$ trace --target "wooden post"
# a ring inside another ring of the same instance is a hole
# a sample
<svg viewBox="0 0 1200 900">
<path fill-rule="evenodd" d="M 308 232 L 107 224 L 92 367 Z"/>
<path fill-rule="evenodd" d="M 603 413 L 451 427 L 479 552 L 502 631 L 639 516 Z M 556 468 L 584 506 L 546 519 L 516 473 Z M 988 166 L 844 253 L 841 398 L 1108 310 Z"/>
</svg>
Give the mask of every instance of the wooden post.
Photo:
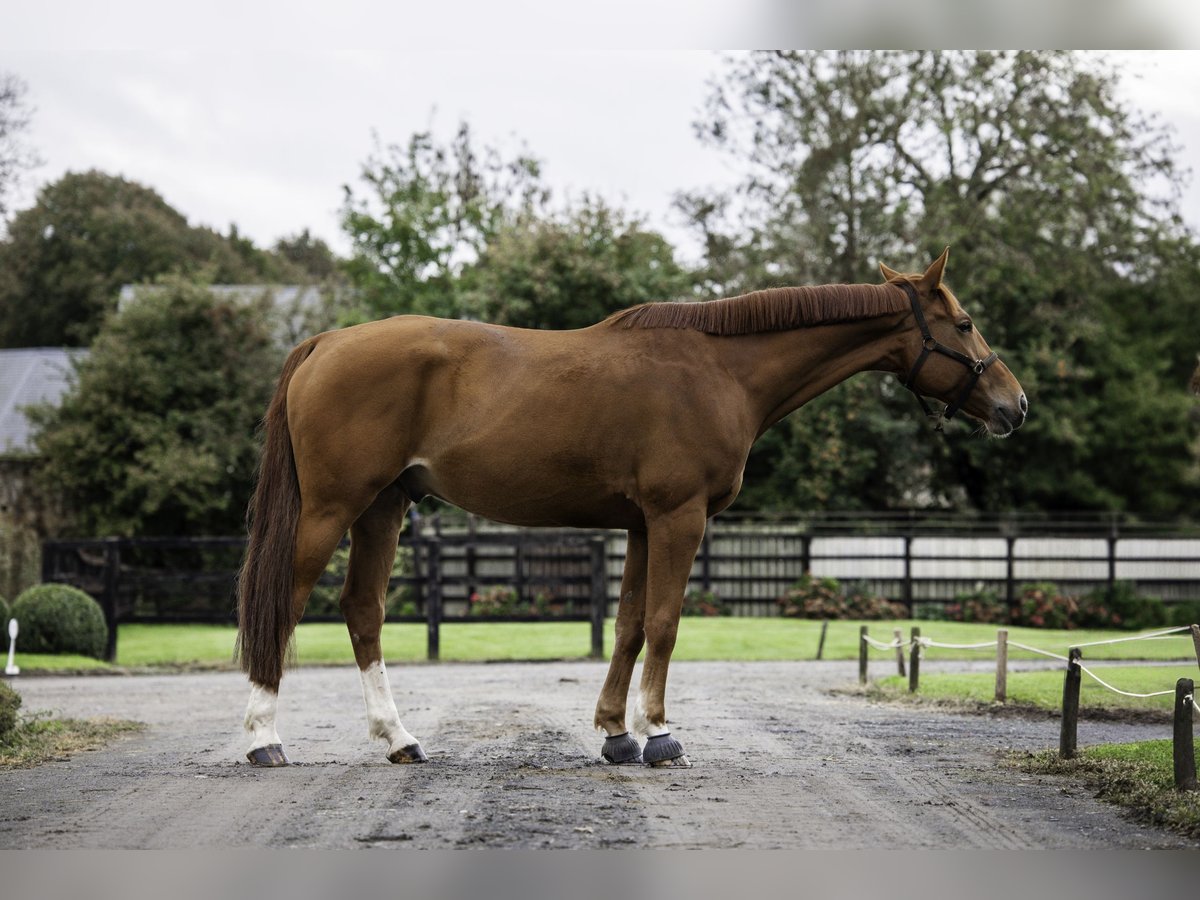
<svg viewBox="0 0 1200 900">
<path fill-rule="evenodd" d="M 1200 790 L 1197 780 L 1194 750 L 1193 725 L 1193 716 L 1194 680 L 1186 678 L 1181 678 L 1177 681 L 1174 714 L 1173 747 L 1175 789 L 1182 791 L 1191 791 Z"/>
<path fill-rule="evenodd" d="M 598 659 L 604 658 L 604 631 L 607 603 L 606 538 L 596 537 L 591 540 L 591 595 L 590 602 L 591 642 L 590 657 Z"/>
<path fill-rule="evenodd" d="M 1198 665 L 1200 665 L 1200 625 L 1192 624 L 1191 626 L 1191 632 Z"/>
<path fill-rule="evenodd" d="M 823 651 L 829 623 L 828 620 L 823 620 L 822 623 L 816 657 L 817 660 L 821 660 L 823 656 Z"/>
<path fill-rule="evenodd" d="M 868 647 L 867 642 L 865 639 L 868 633 L 868 627 L 865 625 L 860 626 L 859 657 L 859 677 L 860 683 L 867 684 L 867 665 L 868 659 L 867 655 Z"/>
<path fill-rule="evenodd" d="M 995 701 L 1000 702 L 1006 702 L 1007 663 L 1008 655 L 1007 645 L 1008 639 L 1008 630 L 1002 628 L 997 631 L 997 645 L 995 691 Z"/>
<path fill-rule="evenodd" d="M 105 586 L 101 601 L 101 605 L 106 624 L 107 631 L 105 651 L 105 659 L 109 662 L 115 662 L 117 648 L 118 626 L 118 599 L 121 561 L 119 539 L 111 538 L 106 541 L 105 556 Z"/>
<path fill-rule="evenodd" d="M 426 571 L 426 588 L 425 595 L 427 626 L 427 658 L 431 661 L 437 661 L 440 657 L 440 626 L 442 611 L 442 594 L 440 582 L 440 544 L 436 536 L 425 540 L 427 550 Z"/>
<path fill-rule="evenodd" d="M 1062 715 L 1060 737 L 1060 758 L 1071 759 L 1076 755 L 1079 700 L 1082 674 L 1080 666 L 1081 651 L 1077 646 L 1069 649 L 1069 657 L 1064 681 Z"/>
<path fill-rule="evenodd" d="M 911 550 L 913 538 L 907 534 L 903 540 L 904 551 L 903 564 L 903 602 L 907 609 L 909 618 L 915 617 L 914 606 L 914 597 L 912 577 L 912 555 Z"/>
<path fill-rule="evenodd" d="M 893 636 L 897 643 L 896 650 L 896 655 L 898 670 L 898 675 L 902 677 L 906 676 L 906 671 L 904 655 L 904 650 L 902 644 L 902 632 L 900 628 L 893 629 Z"/>
<path fill-rule="evenodd" d="M 913 693 L 917 692 L 919 685 L 919 676 L 920 656 L 921 646 L 918 640 L 920 636 L 920 628 L 914 626 L 911 630 L 911 642 L 909 676 L 909 690 Z"/>
</svg>

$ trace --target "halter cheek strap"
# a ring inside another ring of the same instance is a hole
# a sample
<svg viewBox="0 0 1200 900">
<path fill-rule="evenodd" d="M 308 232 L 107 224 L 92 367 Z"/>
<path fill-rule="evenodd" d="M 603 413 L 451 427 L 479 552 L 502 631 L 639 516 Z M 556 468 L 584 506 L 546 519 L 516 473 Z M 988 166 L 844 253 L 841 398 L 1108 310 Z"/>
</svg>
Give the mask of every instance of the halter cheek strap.
<svg viewBox="0 0 1200 900">
<path fill-rule="evenodd" d="M 922 335 L 922 349 L 903 382 L 904 386 L 914 393 L 927 418 L 939 418 L 934 430 L 942 431 L 944 421 L 951 419 L 967 401 L 982 375 L 999 358 L 994 351 L 982 360 L 974 359 L 937 341 L 931 334 L 915 288 L 908 281 L 899 281 L 899 285 L 909 297 L 914 317 Z M 968 377 L 952 402 L 947 405 L 940 415 L 933 412 L 916 386 L 916 378 L 929 356 L 936 351 L 964 365 L 968 370 Z"/>
</svg>

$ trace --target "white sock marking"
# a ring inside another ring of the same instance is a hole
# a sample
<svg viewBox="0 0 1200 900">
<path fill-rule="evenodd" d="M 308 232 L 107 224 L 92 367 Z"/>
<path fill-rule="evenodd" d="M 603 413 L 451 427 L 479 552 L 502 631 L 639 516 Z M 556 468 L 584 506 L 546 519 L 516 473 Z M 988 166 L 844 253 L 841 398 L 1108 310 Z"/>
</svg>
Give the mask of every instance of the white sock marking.
<svg viewBox="0 0 1200 900">
<path fill-rule="evenodd" d="M 364 670 L 360 671 L 368 722 L 369 736 L 373 738 L 381 738 L 387 741 L 389 754 L 418 742 L 406 729 L 401 722 L 388 680 L 385 663 L 381 660 L 372 663 Z"/>
<path fill-rule="evenodd" d="M 664 724 L 655 724 L 650 722 L 646 715 L 644 697 L 640 689 L 639 691 L 634 710 L 634 728 L 635 732 L 648 738 L 670 733 Z"/>
<path fill-rule="evenodd" d="M 253 684 L 244 719 L 244 728 L 252 734 L 252 744 L 248 750 L 252 751 L 258 748 L 281 743 L 276 730 L 275 722 L 278 696 L 277 692 L 258 684 Z"/>
</svg>

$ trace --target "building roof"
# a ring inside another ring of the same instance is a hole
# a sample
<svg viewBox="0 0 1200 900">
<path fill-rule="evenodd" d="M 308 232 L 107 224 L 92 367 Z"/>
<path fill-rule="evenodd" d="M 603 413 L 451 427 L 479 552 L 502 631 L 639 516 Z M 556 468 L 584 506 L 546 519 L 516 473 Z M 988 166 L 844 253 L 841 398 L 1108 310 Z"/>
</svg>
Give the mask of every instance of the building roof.
<svg viewBox="0 0 1200 900">
<path fill-rule="evenodd" d="M 70 388 L 73 376 L 72 360 L 85 356 L 88 350 L 77 348 L 23 348 L 0 350 L 0 457 L 34 452 L 31 424 L 24 414 L 23 407 L 44 402 L 58 403 L 65 392 Z"/>
</svg>

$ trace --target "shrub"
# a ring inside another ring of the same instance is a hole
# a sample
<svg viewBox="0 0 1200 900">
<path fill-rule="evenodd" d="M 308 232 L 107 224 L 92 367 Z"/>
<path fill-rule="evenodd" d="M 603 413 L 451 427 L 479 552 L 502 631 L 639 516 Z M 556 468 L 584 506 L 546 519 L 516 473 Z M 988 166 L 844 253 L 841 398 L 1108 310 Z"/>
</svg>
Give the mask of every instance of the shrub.
<svg viewBox="0 0 1200 900">
<path fill-rule="evenodd" d="M 953 621 L 957 621 L 988 624 L 1006 622 L 1008 617 L 1008 608 L 995 591 L 984 587 L 978 587 L 974 590 L 957 594 L 953 602 L 945 605 L 942 618 Z"/>
<path fill-rule="evenodd" d="M 1170 605 L 1167 609 L 1168 619 L 1167 626 L 1178 626 L 1200 624 L 1200 601 L 1184 601 Z"/>
<path fill-rule="evenodd" d="M 682 612 L 683 616 L 702 616 L 711 617 L 732 615 L 732 610 L 715 592 L 692 589 L 685 594 Z"/>
<path fill-rule="evenodd" d="M 8 743 L 15 732 L 18 720 L 18 710 L 21 704 L 22 700 L 19 694 L 9 686 L 8 682 L 0 681 L 0 744 Z"/>
<path fill-rule="evenodd" d="M 782 616 L 815 619 L 840 619 L 875 620 L 907 617 L 907 609 L 901 604 L 891 602 L 857 585 L 845 591 L 835 578 L 815 578 L 809 573 L 805 573 L 792 589 L 777 601 Z"/>
<path fill-rule="evenodd" d="M 43 584 L 26 589 L 15 601 L 12 611 L 20 626 L 19 645 L 23 651 L 33 653 L 72 653 L 99 658 L 103 657 L 106 645 L 107 631 L 103 613 L 98 603 L 87 594 L 71 586 L 59 584 Z"/>
<path fill-rule="evenodd" d="M 1023 585 L 1018 596 L 1018 602 L 1013 618 L 1013 624 L 1042 628 L 1070 629 L 1076 627 L 1078 616 L 1078 603 L 1075 598 L 1062 594 L 1056 584 L 1047 582 Z"/>
<path fill-rule="evenodd" d="M 1110 587 L 1098 588 L 1080 599 L 1079 624 L 1084 627 L 1113 627 L 1134 630 L 1162 627 L 1167 624 L 1168 618 L 1166 607 L 1159 599 L 1138 595 L 1134 584 L 1121 580 Z"/>
<path fill-rule="evenodd" d="M 507 587 L 490 587 L 472 593 L 468 599 L 468 616 L 506 616 L 534 618 L 562 614 L 563 606 L 546 593 L 540 592 L 530 599 L 522 599 L 514 589 Z"/>
</svg>

